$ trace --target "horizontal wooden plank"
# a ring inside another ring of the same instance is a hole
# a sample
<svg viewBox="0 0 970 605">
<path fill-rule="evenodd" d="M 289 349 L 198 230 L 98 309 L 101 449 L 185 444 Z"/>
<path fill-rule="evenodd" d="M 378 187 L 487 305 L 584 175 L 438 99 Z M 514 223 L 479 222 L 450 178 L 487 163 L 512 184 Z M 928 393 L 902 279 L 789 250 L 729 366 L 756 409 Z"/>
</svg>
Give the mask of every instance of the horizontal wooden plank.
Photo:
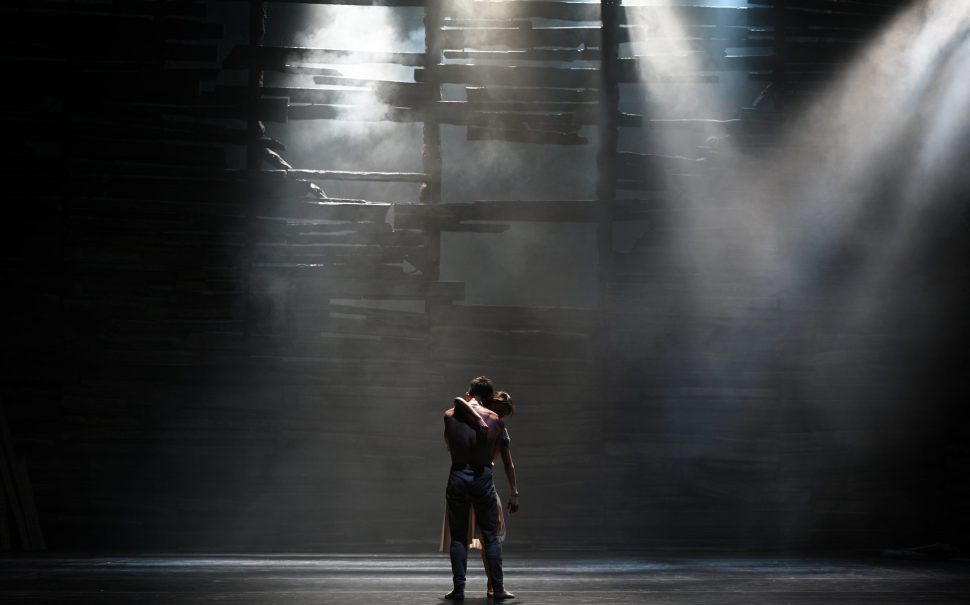
<svg viewBox="0 0 970 605">
<path fill-rule="evenodd" d="M 593 222 L 598 220 L 598 203 L 594 201 L 578 200 L 576 201 L 484 201 L 456 204 L 398 204 L 394 206 L 394 222 L 396 228 L 425 228 L 431 225 L 443 225 L 465 221 L 518 221 L 541 222 Z"/>
<path fill-rule="evenodd" d="M 436 66 L 432 72 L 422 69 L 415 69 L 415 79 L 422 82 L 432 78 L 441 83 L 463 84 L 477 86 L 535 87 L 596 89 L 602 84 L 602 75 L 598 68 L 586 67 L 564 68 L 550 67 L 495 65 L 446 64 Z M 716 75 L 699 73 L 706 68 L 702 65 L 684 64 L 680 70 L 662 73 L 652 69 L 641 59 L 618 59 L 616 69 L 618 83 L 628 83 L 644 81 L 655 82 L 678 82 L 683 81 L 718 82 Z"/>
<path fill-rule="evenodd" d="M 427 87 L 418 84 L 375 81 L 362 81 L 316 75 L 315 79 L 330 82 L 345 80 L 346 84 L 324 84 L 332 88 L 272 87 L 261 87 L 260 94 L 267 97 L 286 97 L 291 104 L 298 104 L 373 105 L 379 102 L 397 107 L 415 107 L 425 105 L 428 100 Z M 219 86 L 211 97 L 215 99 L 238 103 L 248 98 L 249 90 L 244 86 Z M 344 88 L 333 88 L 340 85 Z"/>
<path fill-rule="evenodd" d="M 469 126 L 467 132 L 467 140 L 471 141 L 492 140 L 520 143 L 560 145 L 584 145 L 588 143 L 588 139 L 575 132 L 563 132 L 555 130 L 520 128 L 480 127 Z"/>
<path fill-rule="evenodd" d="M 487 87 L 465 87 L 466 97 L 468 103 L 496 103 L 501 102 L 530 103 L 599 103 L 599 90 L 594 88 L 584 89 L 565 88 L 521 87 L 489 86 Z"/>
<path fill-rule="evenodd" d="M 600 104 L 556 103 L 467 103 L 455 101 L 441 101 L 434 104 L 438 123 L 473 126 L 478 128 L 544 130 L 575 132 L 582 126 L 599 124 L 601 117 Z M 642 116 L 626 113 L 619 113 L 616 117 L 617 125 L 623 127 L 640 127 L 643 122 Z"/>
<path fill-rule="evenodd" d="M 355 171 L 321 170 L 294 169 L 288 171 L 288 175 L 309 180 L 332 181 L 357 181 L 380 182 L 407 182 L 420 183 L 428 180 L 428 175 L 424 173 L 404 172 L 377 172 Z"/>
<path fill-rule="evenodd" d="M 539 49 L 517 50 L 444 50 L 444 58 L 449 59 L 471 59 L 495 61 L 560 61 L 564 62 L 581 61 L 599 61 L 601 57 L 601 50 L 594 48 L 582 48 L 578 49 Z"/>
<path fill-rule="evenodd" d="M 357 51 L 318 48 L 261 46 L 255 47 L 244 45 L 234 46 L 223 63 L 223 67 L 230 69 L 248 69 L 252 67 L 273 71 L 285 71 L 286 66 L 294 63 L 355 64 L 386 63 L 417 67 L 425 65 L 425 53 L 389 52 Z"/>
<path fill-rule="evenodd" d="M 287 200 L 278 202 L 267 202 L 259 203 L 253 206 L 253 211 L 258 215 L 268 217 L 279 217 L 313 219 L 347 220 L 384 222 L 391 205 L 386 203 Z"/>
<path fill-rule="evenodd" d="M 424 121 L 427 115 L 423 110 L 374 104 L 352 105 L 294 104 L 288 107 L 288 120 L 307 120 L 320 119 L 354 121 L 371 122 L 394 122 L 403 123 Z"/>
<path fill-rule="evenodd" d="M 443 15 L 457 17 L 472 17 L 476 19 L 509 19 L 538 18 L 568 21 L 598 21 L 600 17 L 600 7 L 598 3 L 576 2 L 550 2 L 531 0 L 498 0 L 486 2 L 475 0 L 452 0 L 443 7 Z"/>
<path fill-rule="evenodd" d="M 573 49 L 581 47 L 600 48 L 601 32 L 599 26 L 575 27 L 548 27 L 534 28 L 521 23 L 518 27 L 496 27 L 461 29 L 443 29 L 440 34 L 441 42 L 445 49 L 463 50 L 468 49 L 482 50 L 493 49 L 515 49 L 562 48 Z"/>
</svg>

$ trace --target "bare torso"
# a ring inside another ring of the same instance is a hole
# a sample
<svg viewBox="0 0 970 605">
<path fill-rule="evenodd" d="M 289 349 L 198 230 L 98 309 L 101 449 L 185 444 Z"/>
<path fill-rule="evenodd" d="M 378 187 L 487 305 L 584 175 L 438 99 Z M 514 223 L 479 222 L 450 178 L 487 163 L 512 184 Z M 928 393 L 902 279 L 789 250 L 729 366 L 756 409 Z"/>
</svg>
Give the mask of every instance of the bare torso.
<svg viewBox="0 0 970 605">
<path fill-rule="evenodd" d="M 445 430 L 445 439 L 450 452 L 453 465 L 464 464 L 491 465 L 505 427 L 503 422 L 498 415 L 473 401 L 471 404 L 489 427 L 485 430 L 478 430 L 469 424 L 467 419 L 461 417 L 461 413 L 453 408 L 446 411 L 444 416 Z"/>
</svg>

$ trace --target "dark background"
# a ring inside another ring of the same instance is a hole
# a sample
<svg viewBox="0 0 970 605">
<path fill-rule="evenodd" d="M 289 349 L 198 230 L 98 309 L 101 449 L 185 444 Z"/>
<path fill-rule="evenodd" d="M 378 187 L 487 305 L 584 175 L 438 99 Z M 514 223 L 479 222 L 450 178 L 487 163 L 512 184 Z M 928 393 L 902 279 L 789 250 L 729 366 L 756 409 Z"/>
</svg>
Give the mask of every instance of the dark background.
<svg viewBox="0 0 970 605">
<path fill-rule="evenodd" d="M 306 182 L 277 173 L 237 172 L 246 166 L 245 96 L 219 95 L 218 86 L 245 86 L 246 71 L 226 66 L 229 51 L 249 38 L 248 2 L 22 2 L 4 4 L 4 94 L 3 355 L 0 397 L 15 460 L 22 460 L 48 549 L 70 551 L 432 551 L 437 545 L 447 464 L 439 415 L 474 375 L 488 374 L 519 403 L 510 425 L 523 511 L 511 521 L 508 550 L 876 548 L 946 542 L 963 546 L 968 538 L 968 226 L 967 138 L 933 171 L 906 173 L 939 117 L 933 104 L 919 104 L 902 142 L 869 153 L 876 168 L 826 167 L 841 145 L 799 138 L 811 109 L 838 76 L 797 79 L 805 58 L 790 48 L 766 61 L 782 93 L 759 105 L 758 60 L 709 64 L 711 105 L 679 107 L 642 99 L 642 87 L 621 86 L 621 109 L 646 116 L 741 119 L 730 136 L 702 129 L 665 136 L 660 126 L 620 129 L 621 150 L 680 157 L 656 164 L 651 187 L 621 193 L 612 234 L 599 229 L 589 208 L 505 212 L 488 208 L 461 216 L 502 226 L 493 233 L 417 208 L 418 184 L 320 183 L 331 196 L 384 203 L 305 209 L 315 199 Z M 590 143 L 578 146 L 470 140 L 463 125 L 443 126 L 443 204 L 493 200 L 595 200 L 598 136 L 593 125 L 578 130 Z M 422 171 L 421 123 L 291 120 L 283 124 L 265 118 L 267 134 L 288 146 L 281 153 L 295 168 Z M 791 33 L 819 37 L 810 62 L 820 74 L 845 74 L 858 52 L 912 2 L 790 2 L 819 7 L 785 14 Z M 294 45 L 328 17 L 317 7 L 270 2 L 265 45 Z M 379 19 L 422 53 L 421 7 L 364 14 L 362 24 Z M 813 26 L 839 30 L 852 44 L 827 44 Z M 279 74 L 267 74 L 266 86 L 304 86 Z M 744 26 L 746 15 L 717 13 L 722 25 Z M 14 549 L 18 541 L 8 506 L 4 528 Z M 742 159 L 715 153 L 730 138 Z"/>
</svg>

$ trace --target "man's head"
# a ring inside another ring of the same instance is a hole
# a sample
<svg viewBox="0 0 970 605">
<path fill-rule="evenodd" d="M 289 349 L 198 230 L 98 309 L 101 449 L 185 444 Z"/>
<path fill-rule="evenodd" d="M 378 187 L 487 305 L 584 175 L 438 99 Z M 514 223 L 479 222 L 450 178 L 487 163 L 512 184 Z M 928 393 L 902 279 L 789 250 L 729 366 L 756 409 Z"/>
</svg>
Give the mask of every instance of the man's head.
<svg viewBox="0 0 970 605">
<path fill-rule="evenodd" d="M 487 407 L 503 418 L 514 414 L 514 404 L 510 395 L 504 391 L 498 391 L 488 402 Z"/>
<path fill-rule="evenodd" d="M 488 402 L 493 397 L 494 391 L 494 387 L 491 379 L 485 376 L 480 376 L 473 379 L 470 383 L 468 391 L 469 395 L 477 399 L 482 403 Z"/>
</svg>

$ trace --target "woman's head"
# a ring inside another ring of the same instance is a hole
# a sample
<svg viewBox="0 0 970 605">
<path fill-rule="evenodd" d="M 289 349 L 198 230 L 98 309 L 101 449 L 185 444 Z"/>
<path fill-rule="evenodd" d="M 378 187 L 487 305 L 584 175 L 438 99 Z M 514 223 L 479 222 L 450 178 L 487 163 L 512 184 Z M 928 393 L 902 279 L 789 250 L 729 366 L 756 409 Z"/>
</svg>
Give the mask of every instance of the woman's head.
<svg viewBox="0 0 970 605">
<path fill-rule="evenodd" d="M 502 391 L 497 391 L 494 395 L 488 402 L 487 407 L 502 417 L 510 416 L 514 414 L 514 403 L 509 393 Z"/>
</svg>

